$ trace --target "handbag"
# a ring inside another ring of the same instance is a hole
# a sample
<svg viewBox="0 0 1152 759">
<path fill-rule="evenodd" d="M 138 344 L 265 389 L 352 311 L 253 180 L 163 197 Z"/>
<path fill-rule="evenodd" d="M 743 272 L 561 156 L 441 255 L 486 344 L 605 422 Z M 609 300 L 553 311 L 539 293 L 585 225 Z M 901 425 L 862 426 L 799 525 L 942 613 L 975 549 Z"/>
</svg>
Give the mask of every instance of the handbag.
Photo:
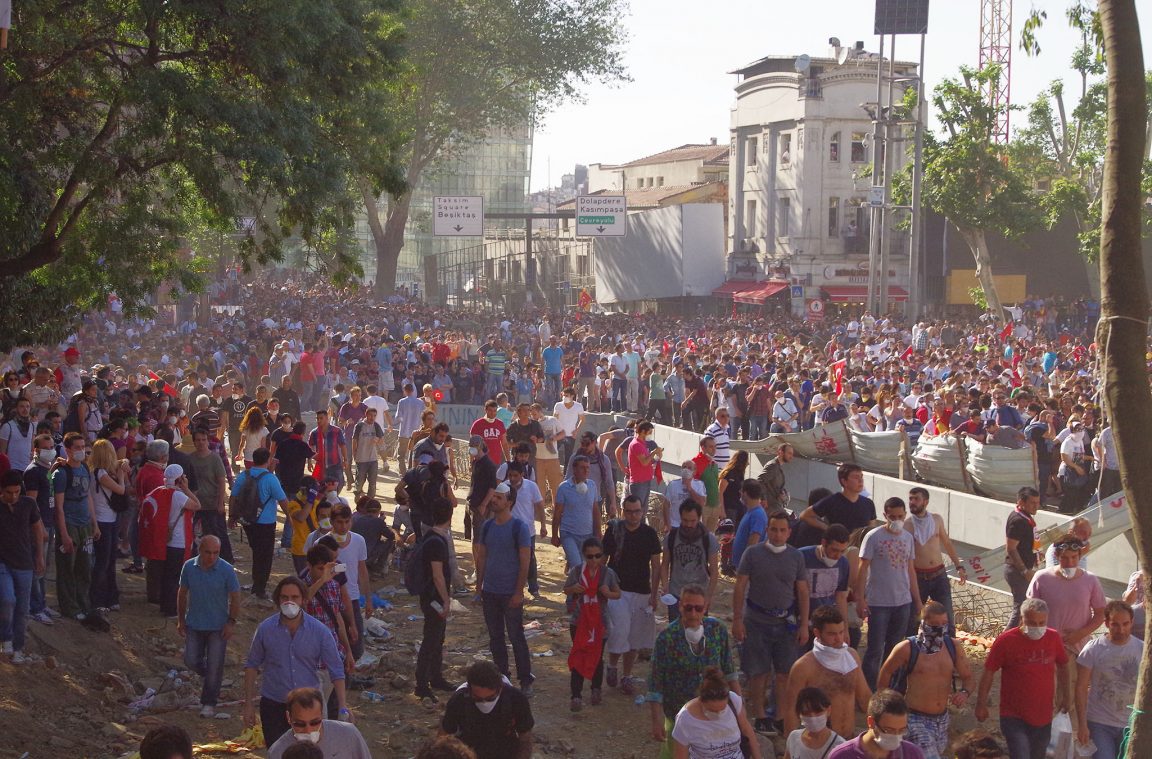
<svg viewBox="0 0 1152 759">
<path fill-rule="evenodd" d="M 1087 465 L 1086 459 L 1082 456 L 1078 454 L 1074 456 L 1074 463 L 1083 470 L 1083 475 L 1072 470 L 1070 466 L 1065 465 L 1063 471 L 1059 476 L 1059 478 L 1064 486 L 1069 487 L 1082 487 L 1088 483 L 1090 476 Z"/>
<path fill-rule="evenodd" d="M 751 742 L 741 729 L 740 748 L 742 755 L 745 759 L 749 759 L 753 756 L 751 748 Z M 731 698 L 728 698 L 728 705 L 733 714 L 736 719 L 739 730 L 739 715 Z"/>
</svg>

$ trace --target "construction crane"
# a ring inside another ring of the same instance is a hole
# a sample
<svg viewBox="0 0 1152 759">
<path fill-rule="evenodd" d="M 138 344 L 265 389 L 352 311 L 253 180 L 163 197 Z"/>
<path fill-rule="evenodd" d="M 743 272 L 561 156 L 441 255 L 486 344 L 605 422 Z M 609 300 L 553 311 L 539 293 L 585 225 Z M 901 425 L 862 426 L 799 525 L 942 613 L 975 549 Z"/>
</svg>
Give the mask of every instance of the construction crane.
<svg viewBox="0 0 1152 759">
<path fill-rule="evenodd" d="M 1011 99 L 1012 15 L 1012 0 L 980 0 L 981 6 L 980 44 L 979 65 L 981 69 L 996 63 L 1000 68 L 1000 76 L 990 85 L 987 93 L 989 105 L 997 112 L 996 120 L 992 133 L 993 142 L 1007 144 L 1009 136 L 1009 107 Z"/>
</svg>

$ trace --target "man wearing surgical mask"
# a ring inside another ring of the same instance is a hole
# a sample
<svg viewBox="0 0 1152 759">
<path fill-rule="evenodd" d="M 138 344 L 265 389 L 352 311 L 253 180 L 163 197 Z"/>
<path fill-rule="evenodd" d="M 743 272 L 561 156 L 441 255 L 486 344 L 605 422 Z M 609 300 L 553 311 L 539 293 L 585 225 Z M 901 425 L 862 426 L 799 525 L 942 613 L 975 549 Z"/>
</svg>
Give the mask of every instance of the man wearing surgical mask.
<svg viewBox="0 0 1152 759">
<path fill-rule="evenodd" d="M 879 682 L 887 684 L 904 667 L 907 684 L 905 695 L 910 711 L 908 741 L 920 747 L 927 759 L 941 759 L 949 755 L 949 705 L 964 707 L 975 682 L 963 646 L 958 646 L 950 636 L 949 616 L 944 605 L 934 600 L 926 602 L 916 635 L 898 644 L 880 669 Z M 953 685 L 956 675 L 961 679 L 962 687 L 953 693 Z"/>
<path fill-rule="evenodd" d="M 1001 731 L 1013 759 L 1044 759 L 1049 742 L 1054 712 L 1067 712 L 1072 704 L 1070 682 L 1067 666 L 1070 658 L 1060 634 L 1049 626 L 1049 604 L 1038 598 L 1027 598 L 1020 606 L 1021 625 L 1007 630 L 995 640 L 989 651 L 980 682 L 974 715 L 981 723 L 989 718 L 989 698 L 995 673 L 1002 670 L 999 713 Z"/>
<path fill-rule="evenodd" d="M 440 727 L 440 735 L 454 735 L 474 751 L 477 759 L 525 759 L 532 756 L 534 719 L 528 698 L 501 675 L 497 667 L 488 661 L 477 661 L 467 668 L 466 682 L 455 691 L 447 703 Z"/>
<path fill-rule="evenodd" d="M 886 759 L 893 756 L 902 759 L 925 759 L 925 755 L 918 747 L 904 739 L 907 734 L 909 707 L 900 693 L 890 689 L 884 689 L 874 694 L 869 702 L 867 712 L 867 730 L 858 737 L 835 748 L 828 755 L 828 759 Z"/>
<path fill-rule="evenodd" d="M 733 596 L 733 638 L 743 644 L 741 664 L 748 681 L 749 713 L 757 730 L 768 730 L 772 722 L 764 717 L 765 688 L 770 674 L 775 672 L 775 694 L 784 694 L 787 690 L 788 674 L 799 655 L 800 648 L 807 643 L 809 630 L 809 585 L 804 560 L 799 551 L 787 543 L 791 531 L 787 512 L 779 510 L 769 515 L 765 542 L 750 547 L 743 553 L 737 569 L 737 578 Z M 777 714 L 784 712 L 784 704 L 778 704 Z"/>
<path fill-rule="evenodd" d="M 287 694 L 286 717 L 290 729 L 269 747 L 268 759 L 280 759 L 288 748 L 298 742 L 308 742 L 316 744 L 326 756 L 354 759 L 371 759 L 371 753 L 363 737 L 354 725 L 323 718 L 323 698 L 320 691 L 311 687 L 298 687 Z"/>
<path fill-rule="evenodd" d="M 341 658 L 332 632 L 325 624 L 303 611 L 307 589 L 301 579 L 291 576 L 280 580 L 272 594 L 272 599 L 278 608 L 278 612 L 262 621 L 257 628 L 245 662 L 244 679 L 243 721 L 246 727 L 255 727 L 257 711 L 254 705 L 257 675 L 261 675 L 259 695 L 259 715 L 266 747 L 271 746 L 290 730 L 288 704 L 290 693 L 299 688 L 319 689 L 320 683 L 318 671 L 323 665 L 332 680 L 337 699 L 341 721 L 352 721 L 346 702 L 344 662 Z M 317 693 L 317 714 L 321 711 L 321 699 Z M 306 732 L 315 731 L 310 725 Z"/>
<path fill-rule="evenodd" d="M 600 538 L 602 518 L 599 493 L 595 482 L 589 479 L 590 461 L 582 456 L 576 456 L 572 460 L 568 479 L 560 484 L 556 493 L 551 526 L 551 545 L 564 548 L 567 569 L 582 563 L 581 546 L 588 537 Z"/>
<path fill-rule="evenodd" d="M 913 536 L 904 529 L 907 514 L 904 500 L 893 496 L 884 503 L 884 525 L 872 529 L 865 537 L 860 552 L 860 564 L 854 589 L 858 615 L 869 620 L 867 645 L 863 668 L 869 687 L 875 688 L 881 663 L 904 637 L 911 615 L 919 615 L 922 607 L 914 564 L 915 549 Z"/>
</svg>

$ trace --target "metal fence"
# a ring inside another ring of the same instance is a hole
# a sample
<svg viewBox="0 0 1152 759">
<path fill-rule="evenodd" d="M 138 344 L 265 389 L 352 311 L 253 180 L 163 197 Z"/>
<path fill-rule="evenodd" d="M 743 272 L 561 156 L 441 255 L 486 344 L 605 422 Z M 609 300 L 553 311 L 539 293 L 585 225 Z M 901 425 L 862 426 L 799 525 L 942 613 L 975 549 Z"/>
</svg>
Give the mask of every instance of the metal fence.
<svg viewBox="0 0 1152 759">
<path fill-rule="evenodd" d="M 952 577 L 952 602 L 957 629 L 979 637 L 993 639 L 1003 633 L 1013 610 L 1013 600 L 1010 593 L 969 581 L 962 585 Z"/>
</svg>

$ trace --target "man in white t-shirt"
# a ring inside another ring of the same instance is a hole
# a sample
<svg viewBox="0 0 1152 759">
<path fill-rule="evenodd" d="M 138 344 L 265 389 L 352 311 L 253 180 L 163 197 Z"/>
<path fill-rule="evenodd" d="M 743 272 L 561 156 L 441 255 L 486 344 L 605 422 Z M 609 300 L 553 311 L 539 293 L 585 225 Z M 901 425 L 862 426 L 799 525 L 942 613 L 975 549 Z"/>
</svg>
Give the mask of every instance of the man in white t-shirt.
<svg viewBox="0 0 1152 759">
<path fill-rule="evenodd" d="M 345 586 L 352 602 L 353 612 L 358 635 L 356 640 L 352 642 L 353 655 L 357 660 L 364 654 L 364 615 L 371 616 L 373 609 L 367 562 L 368 554 L 365 539 L 359 534 L 351 531 L 352 511 L 346 503 L 341 502 L 333 507 L 331 513 L 332 532 L 324 538 L 330 538 L 335 541 L 338 551 L 337 562 L 345 566 L 347 581 Z M 360 599 L 364 602 L 362 613 Z"/>
<path fill-rule="evenodd" d="M 666 533 L 680 526 L 680 506 L 689 499 L 693 500 L 703 508 L 706 506 L 706 489 L 703 482 L 695 477 L 695 463 L 690 458 L 681 464 L 682 477 L 678 479 L 670 481 L 666 487 L 662 504 L 664 531 Z"/>
<path fill-rule="evenodd" d="M 393 426 L 392 417 L 390 411 L 389 405 L 386 399 L 379 395 L 378 388 L 376 385 L 368 385 L 367 388 L 368 395 L 363 402 L 367 407 L 377 410 L 377 422 L 385 426 L 386 431 L 393 431 Z"/>
<path fill-rule="evenodd" d="M 1136 701 L 1136 685 L 1143 649 L 1142 642 L 1132 636 L 1133 612 L 1131 607 L 1120 601 L 1110 601 L 1105 608 L 1106 635 L 1091 640 L 1077 657 L 1077 676 L 1075 694 L 1075 702 L 1078 725 L 1077 739 L 1082 744 L 1095 743 L 1097 757 L 1118 757 L 1120 744 L 1129 721 L 1131 708 Z"/>
<path fill-rule="evenodd" d="M 560 460 L 565 466 L 571 458 L 575 444 L 575 436 L 583 425 L 585 418 L 585 410 L 582 404 L 576 401 L 573 388 L 566 388 L 563 392 L 561 400 L 554 405 L 553 414 L 566 436 L 557 442 Z"/>
</svg>

